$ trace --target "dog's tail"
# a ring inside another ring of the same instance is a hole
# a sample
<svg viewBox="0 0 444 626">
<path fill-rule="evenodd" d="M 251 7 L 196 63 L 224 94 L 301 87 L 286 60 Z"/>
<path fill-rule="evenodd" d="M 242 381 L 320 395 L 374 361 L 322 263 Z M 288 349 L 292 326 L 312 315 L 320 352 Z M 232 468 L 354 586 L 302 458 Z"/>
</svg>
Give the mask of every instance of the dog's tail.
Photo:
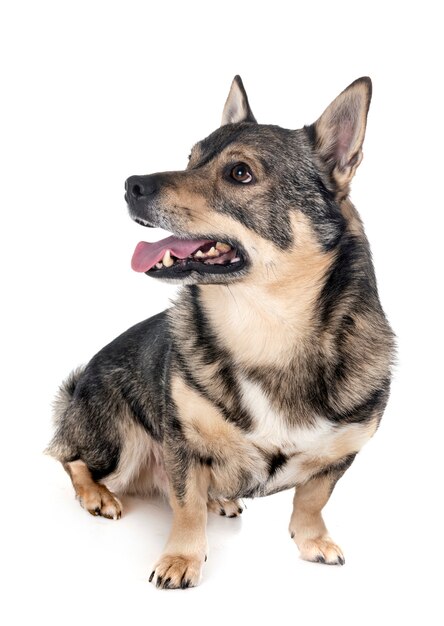
<svg viewBox="0 0 444 626">
<path fill-rule="evenodd" d="M 60 386 L 53 404 L 53 421 L 55 426 L 57 426 L 61 418 L 68 408 L 71 402 L 75 389 L 84 370 L 84 367 L 78 367 L 70 373 Z"/>
<path fill-rule="evenodd" d="M 83 365 L 72 371 L 60 386 L 53 403 L 53 423 L 56 430 L 54 437 L 48 446 L 43 452 L 60 460 L 72 456 L 73 451 L 61 435 L 62 425 L 63 419 L 70 407 L 75 390 L 79 380 L 84 370 Z"/>
</svg>

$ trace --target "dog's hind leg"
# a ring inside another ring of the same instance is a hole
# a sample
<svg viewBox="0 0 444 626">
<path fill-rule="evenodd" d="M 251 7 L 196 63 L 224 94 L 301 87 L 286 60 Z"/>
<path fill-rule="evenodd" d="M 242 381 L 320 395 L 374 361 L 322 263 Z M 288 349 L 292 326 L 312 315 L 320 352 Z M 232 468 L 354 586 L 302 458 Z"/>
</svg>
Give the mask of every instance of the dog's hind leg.
<svg viewBox="0 0 444 626">
<path fill-rule="evenodd" d="M 309 480 L 305 483 L 296 487 L 293 505 L 293 511 L 290 522 L 289 531 L 300 551 L 301 556 L 304 560 L 335 565 L 343 565 L 345 561 L 342 551 L 332 540 L 328 534 L 321 512 L 328 501 L 337 481 L 351 464 L 356 455 L 352 454 Z"/>
<path fill-rule="evenodd" d="M 82 507 L 86 509 L 91 514 L 96 516 L 99 515 L 111 519 L 117 519 L 121 518 L 122 508 L 120 501 L 110 492 L 105 485 L 100 484 L 94 481 L 90 472 L 86 464 L 81 459 L 63 464 L 72 481 L 73 487 Z"/>
</svg>

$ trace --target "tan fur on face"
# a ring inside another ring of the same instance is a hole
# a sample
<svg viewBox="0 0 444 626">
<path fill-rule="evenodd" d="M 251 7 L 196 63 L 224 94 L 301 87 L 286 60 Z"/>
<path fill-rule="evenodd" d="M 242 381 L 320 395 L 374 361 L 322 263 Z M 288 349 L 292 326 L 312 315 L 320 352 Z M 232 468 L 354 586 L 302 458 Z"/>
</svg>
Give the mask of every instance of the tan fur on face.
<svg viewBox="0 0 444 626">
<path fill-rule="evenodd" d="M 228 215 L 215 211 L 207 199 L 213 189 L 219 191 L 221 195 L 235 202 L 238 197 L 239 190 L 226 182 L 224 172 L 226 162 L 248 162 L 260 184 L 262 193 L 266 193 L 271 186 L 273 182 L 266 174 L 262 163 L 248 146 L 232 144 L 228 148 L 212 158 L 210 162 L 194 170 L 201 156 L 199 147 L 193 148 L 188 168 L 183 172 L 175 172 L 170 185 L 162 191 L 162 204 L 165 208 L 165 212 L 172 220 L 175 230 L 183 228 L 187 235 L 200 235 L 213 231 L 239 238 L 239 234 L 250 230 L 244 228 L 239 222 Z M 256 186 L 245 185 L 241 188 L 243 201 L 255 198 L 257 194 Z"/>
</svg>

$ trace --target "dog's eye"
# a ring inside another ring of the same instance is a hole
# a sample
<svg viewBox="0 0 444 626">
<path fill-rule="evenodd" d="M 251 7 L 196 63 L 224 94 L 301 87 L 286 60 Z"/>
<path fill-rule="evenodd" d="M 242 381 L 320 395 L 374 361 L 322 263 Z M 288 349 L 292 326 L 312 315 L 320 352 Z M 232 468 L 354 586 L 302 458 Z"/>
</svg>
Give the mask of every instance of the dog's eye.
<svg viewBox="0 0 444 626">
<path fill-rule="evenodd" d="M 230 176 L 236 181 L 244 184 L 252 182 L 253 177 L 248 166 L 244 163 L 240 163 L 231 169 Z"/>
</svg>

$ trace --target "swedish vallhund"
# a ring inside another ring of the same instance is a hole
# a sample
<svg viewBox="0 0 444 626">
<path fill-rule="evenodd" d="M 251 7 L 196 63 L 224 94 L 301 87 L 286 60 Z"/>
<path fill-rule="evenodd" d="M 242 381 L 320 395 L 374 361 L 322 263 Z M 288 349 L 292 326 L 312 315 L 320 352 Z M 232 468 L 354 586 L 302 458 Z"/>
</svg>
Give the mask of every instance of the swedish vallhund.
<svg viewBox="0 0 444 626">
<path fill-rule="evenodd" d="M 55 435 L 47 451 L 67 470 L 81 505 L 92 514 L 118 520 L 123 509 L 115 494 L 161 492 L 167 496 L 173 511 L 172 531 L 149 579 L 161 589 L 197 586 L 208 551 L 206 535 L 207 511 L 233 518 L 243 512 L 239 499 L 271 494 L 285 489 L 296 488 L 288 531 L 304 560 L 344 565 L 343 551 L 330 538 L 321 513 L 336 483 L 377 429 L 389 396 L 394 337 L 379 301 L 369 246 L 359 216 L 349 198 L 349 185 L 361 160 L 371 90 L 370 78 L 359 78 L 340 94 L 314 124 L 295 131 L 256 122 L 240 77 L 235 76 L 224 108 L 221 127 L 193 147 L 186 170 L 131 177 L 126 181 L 126 199 L 132 219 L 146 227 L 160 227 L 174 234 L 158 242 L 137 244 L 132 260 L 133 270 L 183 286 L 173 307 L 125 331 L 65 381 L 55 403 Z"/>
</svg>

